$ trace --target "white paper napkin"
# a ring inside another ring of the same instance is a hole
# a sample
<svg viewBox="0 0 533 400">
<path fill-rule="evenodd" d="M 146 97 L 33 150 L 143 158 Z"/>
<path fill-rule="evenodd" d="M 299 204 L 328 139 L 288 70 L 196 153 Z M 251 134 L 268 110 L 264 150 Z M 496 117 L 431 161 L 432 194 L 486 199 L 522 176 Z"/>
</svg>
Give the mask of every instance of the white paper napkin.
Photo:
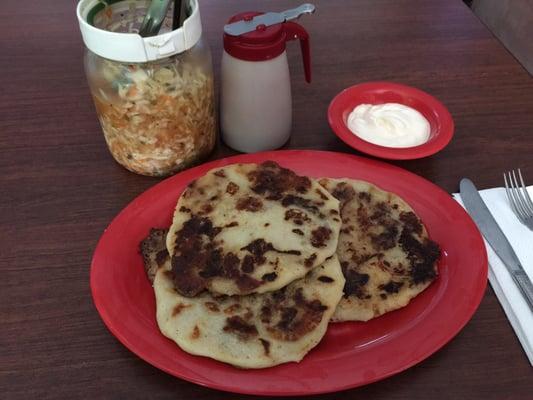
<svg viewBox="0 0 533 400">
<path fill-rule="evenodd" d="M 519 340 L 522 345 L 531 364 L 533 365 L 533 314 L 520 291 L 503 263 L 490 246 L 485 240 L 488 254 L 489 268 L 489 281 L 507 316 Z M 495 188 L 480 191 L 481 196 L 515 251 L 529 277 L 533 280 L 533 232 L 520 223 L 510 206 L 504 188 Z M 455 199 L 463 206 L 460 195 L 454 194 Z M 533 186 L 529 186 L 528 191 L 533 198 Z"/>
</svg>

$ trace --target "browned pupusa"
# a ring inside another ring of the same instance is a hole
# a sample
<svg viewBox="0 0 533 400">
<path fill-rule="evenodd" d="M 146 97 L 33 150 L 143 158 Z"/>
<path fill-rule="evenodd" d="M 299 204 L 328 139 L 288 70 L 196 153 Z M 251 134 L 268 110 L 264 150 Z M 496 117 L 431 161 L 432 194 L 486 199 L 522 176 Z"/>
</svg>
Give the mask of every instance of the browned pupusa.
<svg viewBox="0 0 533 400">
<path fill-rule="evenodd" d="M 315 268 L 305 277 L 294 281 L 284 288 L 272 292 L 239 296 L 222 296 L 216 297 L 206 292 L 193 297 L 182 296 L 175 289 L 171 273 L 164 267 L 159 269 L 155 277 L 154 286 L 157 308 L 157 321 L 162 334 L 175 341 L 183 350 L 192 354 L 205 356 L 243 368 L 264 368 L 291 361 L 300 361 L 321 339 L 326 331 L 328 323 L 342 295 L 344 280 L 337 258 L 333 256 L 322 265 Z"/>
<path fill-rule="evenodd" d="M 365 321 L 404 306 L 414 297 L 424 290 L 438 276 L 437 265 L 440 254 L 439 246 L 429 239 L 423 224 L 408 204 L 396 195 L 382 190 L 367 182 L 347 179 L 331 179 L 326 178 L 319 181 L 340 202 L 341 218 L 343 222 L 339 238 L 337 252 L 346 281 L 342 298 L 333 317 L 334 321 L 356 320 Z"/>
<path fill-rule="evenodd" d="M 143 258 L 146 274 L 151 283 L 153 283 L 157 269 L 163 265 L 168 259 L 168 253 L 165 242 L 168 231 L 168 229 L 152 228 L 147 237 L 142 240 L 139 246 L 139 249 Z"/>
<path fill-rule="evenodd" d="M 170 254 L 174 283 L 178 292 L 185 296 L 194 297 L 205 290 L 223 295 L 237 295 L 265 292 L 278 289 L 303 276 L 334 254 L 340 227 L 338 201 L 312 179 L 298 175 L 270 161 L 262 164 L 237 164 L 215 169 L 190 184 L 179 199 L 167 240 L 167 247 Z"/>
<path fill-rule="evenodd" d="M 190 353 L 210 357 L 243 368 L 263 368 L 291 361 L 298 361 L 319 342 L 325 333 L 329 321 L 341 297 L 344 280 L 338 260 L 334 255 L 322 265 L 315 268 L 303 278 L 294 281 L 284 288 L 272 292 L 242 296 L 213 296 L 206 291 L 194 297 L 181 296 L 175 289 L 169 256 L 159 250 L 163 242 L 160 230 L 152 230 L 142 244 L 145 267 L 149 280 L 153 271 L 157 271 L 154 282 L 157 311 L 157 322 L 163 334 L 173 340 L 184 350 Z"/>
</svg>

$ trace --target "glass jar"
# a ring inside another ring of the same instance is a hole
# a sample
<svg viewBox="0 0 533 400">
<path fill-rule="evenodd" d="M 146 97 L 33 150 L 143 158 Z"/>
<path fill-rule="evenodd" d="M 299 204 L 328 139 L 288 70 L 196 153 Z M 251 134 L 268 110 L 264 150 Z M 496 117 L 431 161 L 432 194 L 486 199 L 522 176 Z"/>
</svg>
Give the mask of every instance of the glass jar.
<svg viewBox="0 0 533 400">
<path fill-rule="evenodd" d="M 154 55 L 150 56 L 149 51 L 123 54 L 110 59 L 108 50 L 99 48 L 90 41 L 85 58 L 85 68 L 91 92 L 108 147 L 116 161 L 131 171 L 144 175 L 163 176 L 179 171 L 206 158 L 214 147 L 216 139 L 216 123 L 214 99 L 214 84 L 211 57 L 209 49 L 198 32 L 199 14 L 192 26 L 188 17 L 182 27 L 174 32 L 168 30 L 171 25 L 170 12 L 160 32 L 167 32 L 151 38 L 142 38 L 135 34 L 149 5 L 148 1 L 125 0 L 87 13 L 87 20 L 91 26 L 115 35 L 123 29 L 128 37 L 136 36 Z M 178 31 L 187 28 L 197 36 L 196 40 L 189 35 L 189 43 L 185 43 L 186 50 L 179 51 L 187 33 L 182 33 L 181 38 Z M 197 0 L 189 0 L 189 13 L 198 13 Z"/>
</svg>

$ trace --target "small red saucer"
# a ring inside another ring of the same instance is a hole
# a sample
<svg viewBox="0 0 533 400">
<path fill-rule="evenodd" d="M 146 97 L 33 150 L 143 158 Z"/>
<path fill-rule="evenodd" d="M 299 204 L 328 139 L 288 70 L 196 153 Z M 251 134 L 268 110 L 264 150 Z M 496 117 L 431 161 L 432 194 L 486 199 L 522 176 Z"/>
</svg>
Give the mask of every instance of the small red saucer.
<svg viewBox="0 0 533 400">
<path fill-rule="evenodd" d="M 348 145 L 357 150 L 380 158 L 401 160 L 422 158 L 436 153 L 444 148 L 451 140 L 454 130 L 453 120 L 448 110 L 442 103 L 432 96 L 418 89 L 409 86 L 388 82 L 369 82 L 350 87 L 339 93 L 331 102 L 328 109 L 328 121 L 335 134 Z M 399 103 L 413 108 L 420 112 L 430 123 L 431 131 L 429 140 L 422 145 L 405 148 L 393 148 L 373 144 L 362 139 L 350 131 L 346 124 L 348 116 L 355 107 L 361 104 L 382 104 L 384 103 Z"/>
</svg>

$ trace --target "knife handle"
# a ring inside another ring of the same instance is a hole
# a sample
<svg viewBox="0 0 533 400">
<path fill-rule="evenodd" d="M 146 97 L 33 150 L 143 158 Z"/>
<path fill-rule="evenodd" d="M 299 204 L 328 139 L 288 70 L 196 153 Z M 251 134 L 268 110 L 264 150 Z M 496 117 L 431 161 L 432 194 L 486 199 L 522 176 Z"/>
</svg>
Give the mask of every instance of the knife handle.
<svg viewBox="0 0 533 400">
<path fill-rule="evenodd" d="M 511 275 L 524 296 L 528 304 L 531 311 L 533 311 L 533 285 L 531 281 L 524 270 L 515 271 L 515 272 Z"/>
</svg>

